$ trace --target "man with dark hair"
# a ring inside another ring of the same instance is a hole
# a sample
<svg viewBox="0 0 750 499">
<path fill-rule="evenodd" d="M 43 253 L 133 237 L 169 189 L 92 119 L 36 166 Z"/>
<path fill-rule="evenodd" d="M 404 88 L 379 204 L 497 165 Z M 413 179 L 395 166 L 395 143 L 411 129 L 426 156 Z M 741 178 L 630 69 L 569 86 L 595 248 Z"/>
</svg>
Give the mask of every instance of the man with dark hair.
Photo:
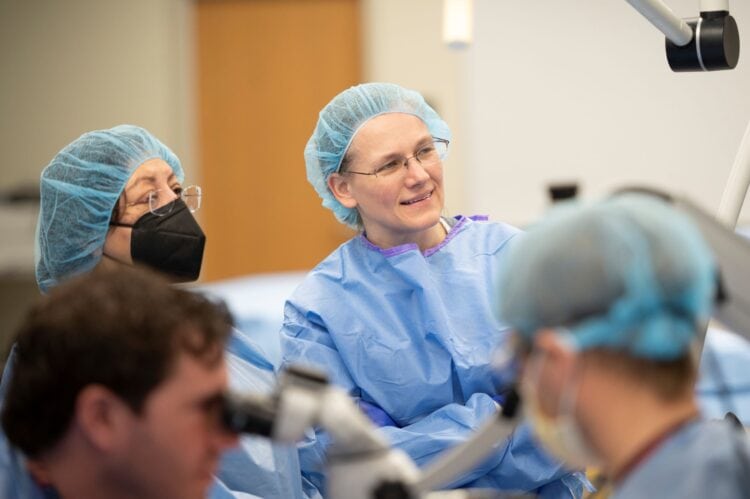
<svg viewBox="0 0 750 499">
<path fill-rule="evenodd" d="M 2 412 L 2 426 L 10 441 L 25 453 L 28 466 L 37 481 L 64 498 L 204 498 L 223 450 L 236 444 L 236 436 L 221 428 L 218 415 L 228 380 L 223 351 L 231 328 L 231 318 L 225 308 L 197 294 L 169 286 L 167 282 L 144 270 L 122 267 L 112 270 L 97 270 L 55 288 L 31 309 L 17 335 L 13 372 Z"/>
</svg>

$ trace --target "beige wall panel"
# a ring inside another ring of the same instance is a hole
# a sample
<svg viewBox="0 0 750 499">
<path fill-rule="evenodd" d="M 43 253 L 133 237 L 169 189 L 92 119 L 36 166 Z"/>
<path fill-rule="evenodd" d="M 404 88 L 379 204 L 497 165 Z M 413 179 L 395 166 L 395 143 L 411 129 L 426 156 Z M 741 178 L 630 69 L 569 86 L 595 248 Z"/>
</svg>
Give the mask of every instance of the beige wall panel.
<svg viewBox="0 0 750 499">
<path fill-rule="evenodd" d="M 209 280 L 251 273 L 311 268 L 353 233 L 336 221 L 331 212 L 323 208 L 318 197 L 306 180 L 303 153 L 304 147 L 315 125 L 319 110 L 339 91 L 358 82 L 360 77 L 360 19 L 358 2 L 353 0 L 248 0 L 244 1 L 205 1 L 197 3 L 197 72 L 199 153 L 204 199 L 202 218 L 208 239 L 202 279 Z"/>
</svg>

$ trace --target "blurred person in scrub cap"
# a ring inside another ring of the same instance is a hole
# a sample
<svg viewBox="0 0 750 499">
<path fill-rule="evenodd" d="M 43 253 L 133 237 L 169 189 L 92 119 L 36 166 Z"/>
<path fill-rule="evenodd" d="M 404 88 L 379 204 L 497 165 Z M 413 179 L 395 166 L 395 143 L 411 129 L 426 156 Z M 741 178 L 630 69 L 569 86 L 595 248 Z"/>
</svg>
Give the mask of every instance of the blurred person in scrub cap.
<svg viewBox="0 0 750 499">
<path fill-rule="evenodd" d="M 750 443 L 743 429 L 729 420 L 709 421 L 701 417 L 695 393 L 697 371 L 693 345 L 705 330 L 716 295 L 717 269 L 712 254 L 693 223 L 662 200 L 643 194 L 623 194 L 592 205 L 563 204 L 511 244 L 499 282 L 500 315 L 513 327 L 524 362 L 520 393 L 536 435 L 552 454 L 574 467 L 598 467 L 610 478 L 616 499 L 664 498 L 747 498 L 750 491 Z"/>
</svg>

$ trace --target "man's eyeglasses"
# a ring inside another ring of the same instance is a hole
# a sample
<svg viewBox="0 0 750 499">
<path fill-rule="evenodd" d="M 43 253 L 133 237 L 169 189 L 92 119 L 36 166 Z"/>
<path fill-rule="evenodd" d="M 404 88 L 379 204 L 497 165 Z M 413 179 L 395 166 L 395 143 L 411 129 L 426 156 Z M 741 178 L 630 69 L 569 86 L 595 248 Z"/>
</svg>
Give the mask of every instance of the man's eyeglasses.
<svg viewBox="0 0 750 499">
<path fill-rule="evenodd" d="M 434 165 L 444 159 L 448 149 L 449 141 L 445 139 L 433 137 L 433 141 L 421 147 L 413 156 L 397 158 L 391 160 L 387 163 L 376 168 L 370 172 L 364 172 L 348 170 L 341 173 L 348 173 L 360 175 L 374 176 L 375 178 L 389 176 L 398 171 L 405 171 L 408 167 L 409 160 L 414 159 L 423 167 L 429 167 Z"/>
</svg>

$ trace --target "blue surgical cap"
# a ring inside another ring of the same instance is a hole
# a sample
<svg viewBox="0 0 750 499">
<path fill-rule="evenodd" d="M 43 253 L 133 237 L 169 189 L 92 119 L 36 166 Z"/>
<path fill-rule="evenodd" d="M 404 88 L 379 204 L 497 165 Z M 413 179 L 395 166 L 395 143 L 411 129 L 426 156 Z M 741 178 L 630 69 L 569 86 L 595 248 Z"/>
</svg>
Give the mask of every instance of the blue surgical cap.
<svg viewBox="0 0 750 499">
<path fill-rule="evenodd" d="M 316 127 L 305 148 L 305 160 L 308 180 L 322 199 L 322 204 L 333 211 L 338 220 L 356 229 L 362 224 L 357 210 L 344 207 L 336 199 L 330 191 L 327 184 L 328 177 L 333 173 L 339 171 L 343 159 L 355 135 L 364 124 L 374 117 L 388 113 L 407 113 L 420 118 L 426 125 L 432 136 L 449 140 L 451 136 L 449 127 L 427 103 L 419 93 L 390 83 L 365 83 L 350 88 L 337 95 L 320 113 Z"/>
<path fill-rule="evenodd" d="M 64 278 L 89 271 L 99 263 L 113 210 L 129 178 L 140 165 L 151 159 L 162 159 L 170 166 L 180 181 L 184 180 L 184 172 L 176 155 L 145 129 L 130 125 L 121 125 L 110 129 L 87 132 L 60 151 L 42 172 L 40 184 L 41 204 L 37 227 L 36 262 L 36 278 L 40 289 L 45 292 Z"/>
<path fill-rule="evenodd" d="M 550 215 L 519 238 L 511 247 L 502 268 L 499 289 L 501 318 L 528 340 L 541 328 L 566 328 L 578 349 L 603 348 L 625 351 L 634 356 L 662 360 L 675 359 L 686 352 L 699 329 L 711 315 L 717 272 L 711 252 L 692 222 L 665 202 L 645 194 L 625 194 L 588 206 L 570 203 L 553 210 Z"/>
</svg>

